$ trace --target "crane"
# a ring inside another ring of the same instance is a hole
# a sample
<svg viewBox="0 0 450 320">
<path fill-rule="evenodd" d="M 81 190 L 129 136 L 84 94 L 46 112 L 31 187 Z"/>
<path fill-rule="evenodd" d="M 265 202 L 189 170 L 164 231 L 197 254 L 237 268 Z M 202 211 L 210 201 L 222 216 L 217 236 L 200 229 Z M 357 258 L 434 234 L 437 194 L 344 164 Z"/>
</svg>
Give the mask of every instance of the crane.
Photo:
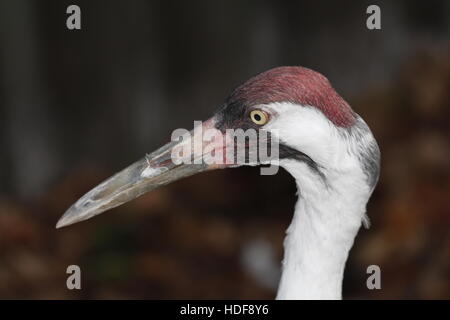
<svg viewBox="0 0 450 320">
<path fill-rule="evenodd" d="M 310 69 L 297 66 L 285 66 L 271 69 L 255 76 L 234 89 L 214 116 L 200 125 L 203 130 L 213 130 L 228 138 L 230 129 L 256 130 L 270 133 L 264 142 L 278 142 L 278 164 L 290 173 L 296 181 L 298 198 L 292 221 L 286 232 L 281 276 L 276 299 L 341 299 L 343 275 L 347 257 L 362 224 L 368 224 L 366 205 L 378 181 L 380 164 L 380 151 L 372 132 L 364 121 L 334 89 L 326 77 Z M 199 172 L 241 165 L 229 160 L 230 149 L 234 149 L 233 138 L 221 143 L 194 132 L 190 138 L 183 141 L 172 141 L 111 177 L 90 191 L 69 208 L 57 223 L 57 228 L 85 220 L 131 200 L 153 189 Z M 207 155 L 206 149 L 215 151 L 224 162 L 220 163 L 193 162 L 179 160 L 198 159 Z M 242 142 L 236 146 L 247 150 L 256 144 Z M 174 155 L 187 146 L 187 153 L 174 160 Z M 192 149 L 192 142 L 203 142 L 202 148 Z M 252 165 L 271 162 L 256 160 Z M 232 152 L 232 161 L 237 159 Z"/>
</svg>

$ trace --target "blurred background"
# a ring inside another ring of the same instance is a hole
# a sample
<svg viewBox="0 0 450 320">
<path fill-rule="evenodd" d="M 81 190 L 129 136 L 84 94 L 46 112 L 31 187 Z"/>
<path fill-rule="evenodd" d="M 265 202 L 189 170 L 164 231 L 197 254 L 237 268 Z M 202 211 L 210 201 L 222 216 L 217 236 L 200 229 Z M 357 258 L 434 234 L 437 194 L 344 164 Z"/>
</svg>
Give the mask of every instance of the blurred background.
<svg viewBox="0 0 450 320">
<path fill-rule="evenodd" d="M 323 73 L 371 127 L 382 151 L 381 180 L 367 208 L 373 226 L 361 230 L 350 253 L 344 280 L 344 299 L 450 299 L 450 1 L 271 1 L 62 1 L 0 0 L 0 298 L 42 299 L 173 298 L 274 298 L 279 277 L 283 238 L 296 202 L 294 181 L 283 169 L 275 176 L 260 176 L 258 167 L 216 171 L 194 176 L 155 191 L 86 222 L 56 231 L 54 225 L 67 208 L 90 188 L 167 141 L 175 128 L 193 128 L 193 120 L 206 119 L 216 110 L 233 87 L 260 72 L 279 65 L 302 65 Z M 82 30 L 71 31 L 66 28 L 66 8 L 72 3 L 81 7 Z M 82 290 L 66 290 L 67 265 L 78 264 L 82 271 Z M 366 267 L 372 264 L 381 266 L 382 290 L 366 289 Z M 368 4 L 380 5 L 382 30 L 369 31 L 366 26 Z"/>
</svg>

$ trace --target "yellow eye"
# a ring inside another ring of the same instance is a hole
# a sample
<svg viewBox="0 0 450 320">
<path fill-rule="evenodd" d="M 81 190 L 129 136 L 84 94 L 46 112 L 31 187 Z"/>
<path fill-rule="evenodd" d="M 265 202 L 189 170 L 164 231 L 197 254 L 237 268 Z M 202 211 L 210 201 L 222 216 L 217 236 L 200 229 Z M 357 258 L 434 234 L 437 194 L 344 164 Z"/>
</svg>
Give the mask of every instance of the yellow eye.
<svg viewBox="0 0 450 320">
<path fill-rule="evenodd" d="M 253 122 L 258 125 L 263 125 L 267 123 L 269 119 L 269 117 L 267 113 L 261 110 L 254 110 L 250 112 L 250 118 L 252 121 Z"/>
</svg>

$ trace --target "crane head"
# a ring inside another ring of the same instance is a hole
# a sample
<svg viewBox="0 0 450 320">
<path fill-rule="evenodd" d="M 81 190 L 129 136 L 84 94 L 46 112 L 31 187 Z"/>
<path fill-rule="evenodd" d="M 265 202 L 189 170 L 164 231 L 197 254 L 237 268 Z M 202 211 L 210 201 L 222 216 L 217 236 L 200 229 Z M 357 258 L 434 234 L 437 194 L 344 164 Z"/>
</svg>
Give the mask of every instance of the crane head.
<svg viewBox="0 0 450 320">
<path fill-rule="evenodd" d="M 365 122 L 354 112 L 348 104 L 333 88 L 329 82 L 323 75 L 304 67 L 278 67 L 255 76 L 233 90 L 221 108 L 211 118 L 195 127 L 192 131 L 181 134 L 175 139 L 116 174 L 91 190 L 70 207 L 57 223 L 57 228 L 69 225 L 92 217 L 129 201 L 147 192 L 185 177 L 204 171 L 243 165 L 276 164 L 284 167 L 295 176 L 294 171 L 304 173 L 325 183 L 336 175 L 357 172 L 364 179 L 367 190 L 372 191 L 378 179 L 379 163 L 379 152 L 377 144 Z M 276 157 L 262 157 L 260 150 L 269 147 L 276 146 Z M 236 132 L 244 133 L 244 138 L 240 140 Z M 246 132 L 254 132 L 254 136 L 245 136 Z"/>
</svg>

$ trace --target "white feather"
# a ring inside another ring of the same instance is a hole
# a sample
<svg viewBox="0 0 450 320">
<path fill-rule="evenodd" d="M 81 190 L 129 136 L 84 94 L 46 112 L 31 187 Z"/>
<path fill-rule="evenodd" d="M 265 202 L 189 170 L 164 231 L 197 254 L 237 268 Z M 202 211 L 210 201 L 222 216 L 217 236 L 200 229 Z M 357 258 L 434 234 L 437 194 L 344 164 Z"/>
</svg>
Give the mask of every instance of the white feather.
<svg viewBox="0 0 450 320">
<path fill-rule="evenodd" d="M 298 198 L 293 219 L 288 229 L 284 244 L 285 252 L 283 263 L 283 271 L 276 299 L 341 299 L 343 273 L 348 254 L 365 214 L 365 207 L 372 191 L 367 182 L 367 177 L 348 137 L 339 132 L 343 128 L 338 128 L 325 117 L 322 112 L 312 107 L 304 107 L 289 103 L 275 103 L 263 107 L 277 115 L 264 129 L 278 129 L 281 142 L 306 154 L 316 162 L 324 175 L 325 180 L 321 179 L 306 163 L 289 159 L 281 160 L 280 164 L 295 178 L 298 189 Z M 373 139 L 371 135 L 364 138 Z"/>
</svg>

